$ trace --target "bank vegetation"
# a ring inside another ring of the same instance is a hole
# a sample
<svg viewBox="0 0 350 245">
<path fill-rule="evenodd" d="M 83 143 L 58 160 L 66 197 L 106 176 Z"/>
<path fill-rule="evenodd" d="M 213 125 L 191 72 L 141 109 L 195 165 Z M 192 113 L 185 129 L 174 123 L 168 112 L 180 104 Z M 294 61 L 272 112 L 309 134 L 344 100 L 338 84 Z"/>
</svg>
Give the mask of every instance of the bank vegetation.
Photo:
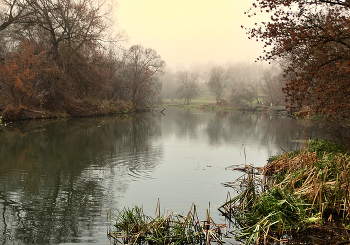
<svg viewBox="0 0 350 245">
<path fill-rule="evenodd" d="M 83 116 L 127 112 L 148 109 L 158 101 L 161 87 L 158 77 L 163 71 L 165 63 L 155 50 L 137 45 L 126 48 L 120 47 L 120 42 L 126 39 L 125 34 L 113 26 L 112 18 L 113 14 L 113 1 L 74 0 L 45 0 L 41 1 L 13 0 L 8 1 L 0 0 L 0 116 L 5 120 L 17 120 L 25 118 L 38 118 L 72 116 Z"/>
<path fill-rule="evenodd" d="M 218 209 L 237 226 L 233 233 L 236 239 L 241 240 L 248 244 L 271 244 L 275 242 L 282 242 L 296 244 L 336 244 L 341 243 L 348 244 L 350 240 L 350 187 L 349 183 L 350 173 L 350 156 L 343 146 L 324 140 L 307 141 L 303 149 L 271 158 L 266 166 L 259 168 L 248 166 L 237 168 L 246 172 L 239 180 L 225 184 L 231 187 L 238 193 L 235 197 L 231 198 Z"/>
<path fill-rule="evenodd" d="M 199 220 L 196 209 L 196 207 L 193 203 L 189 212 L 185 215 L 174 213 L 173 211 L 163 216 L 160 211 L 160 204 L 158 200 L 155 219 L 144 214 L 142 209 L 136 206 L 132 208 L 125 208 L 118 213 L 115 223 L 114 228 L 109 230 L 108 235 L 113 244 L 156 244 L 210 244 L 214 243 L 219 244 L 223 243 L 222 239 L 226 232 L 226 224 L 217 224 L 210 218 L 210 210 L 207 210 L 206 220 L 201 221 Z"/>
</svg>

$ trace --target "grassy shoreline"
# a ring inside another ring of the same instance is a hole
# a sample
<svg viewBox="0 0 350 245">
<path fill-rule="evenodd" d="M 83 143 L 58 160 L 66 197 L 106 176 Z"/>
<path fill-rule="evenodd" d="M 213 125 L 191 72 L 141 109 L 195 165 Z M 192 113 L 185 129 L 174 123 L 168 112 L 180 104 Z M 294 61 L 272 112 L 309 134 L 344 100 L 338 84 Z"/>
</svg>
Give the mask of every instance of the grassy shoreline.
<svg viewBox="0 0 350 245">
<path fill-rule="evenodd" d="M 257 111 L 261 112 L 262 111 L 266 111 L 270 107 L 263 105 L 265 106 L 248 106 L 244 107 L 234 106 L 222 104 L 218 104 L 214 101 L 210 100 L 197 100 L 199 101 L 194 101 L 188 105 L 180 102 L 181 101 L 168 101 L 162 104 L 163 107 L 176 107 L 192 109 L 197 109 L 207 111 L 233 111 L 237 110 L 252 111 Z"/>
<path fill-rule="evenodd" d="M 162 104 L 155 105 L 154 108 L 135 108 L 131 102 L 117 101 L 108 101 L 110 100 L 100 101 L 84 100 L 70 105 L 63 109 L 45 110 L 41 108 L 27 108 L 23 106 L 16 107 L 8 106 L 5 108 L 0 109 L 0 117 L 2 118 L 2 122 L 8 122 L 28 120 L 53 119 L 64 118 L 87 117 L 102 116 L 133 113 L 141 111 L 150 111 L 157 107 L 161 108 L 172 107 L 178 107 L 192 109 L 197 109 L 207 111 L 232 111 L 236 110 L 259 111 L 265 111 L 270 107 L 264 106 L 233 107 L 228 104 L 217 104 L 214 99 L 203 98 L 201 99 L 193 100 L 189 105 L 185 104 L 180 100 L 164 100 Z"/>
<path fill-rule="evenodd" d="M 246 174 L 231 186 L 239 194 L 225 203 L 219 209 L 225 216 L 233 221 L 237 228 L 234 233 L 235 239 L 244 241 L 246 244 L 257 243 L 267 244 L 273 241 L 288 242 L 293 242 L 293 237 L 303 234 L 304 244 L 334 244 L 340 242 L 350 243 L 350 227 L 349 223 L 350 213 L 350 156 L 343 146 L 324 140 L 315 140 L 307 143 L 301 150 L 288 153 L 271 158 L 266 166 L 262 168 L 256 168 L 250 167 L 245 169 Z M 307 237 L 321 231 L 318 243 L 313 243 L 311 238 L 307 243 Z"/>
</svg>

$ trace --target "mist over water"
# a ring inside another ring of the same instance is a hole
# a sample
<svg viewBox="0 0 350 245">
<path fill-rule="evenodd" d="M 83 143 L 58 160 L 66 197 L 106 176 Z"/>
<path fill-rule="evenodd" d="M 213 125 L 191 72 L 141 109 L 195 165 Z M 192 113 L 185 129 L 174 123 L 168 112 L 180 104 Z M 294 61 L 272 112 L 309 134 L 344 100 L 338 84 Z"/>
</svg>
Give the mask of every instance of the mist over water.
<svg viewBox="0 0 350 245">
<path fill-rule="evenodd" d="M 294 119 L 261 113 L 254 114 L 237 111 L 231 112 L 211 112 L 174 108 L 166 108 L 164 116 L 159 112 L 116 117 L 106 117 L 75 119 L 60 121 L 35 121 L 16 123 L 0 127 L 0 243 L 5 245 L 12 244 L 110 244 L 106 234 L 109 227 L 113 229 L 113 221 L 107 221 L 107 212 L 111 211 L 113 219 L 119 210 L 133 205 L 142 206 L 147 215 L 153 216 L 159 198 L 162 212 L 187 213 L 193 203 L 197 205 L 198 214 L 202 220 L 210 202 L 212 218 L 218 223 L 225 222 L 216 210 L 226 199 L 227 193 L 232 190 L 222 186 L 222 183 L 232 181 L 243 174 L 226 168 L 232 165 L 249 164 L 262 167 L 270 156 L 301 147 L 301 140 L 305 138 L 304 127 Z M 316 132 L 308 129 L 309 137 L 316 137 Z"/>
</svg>

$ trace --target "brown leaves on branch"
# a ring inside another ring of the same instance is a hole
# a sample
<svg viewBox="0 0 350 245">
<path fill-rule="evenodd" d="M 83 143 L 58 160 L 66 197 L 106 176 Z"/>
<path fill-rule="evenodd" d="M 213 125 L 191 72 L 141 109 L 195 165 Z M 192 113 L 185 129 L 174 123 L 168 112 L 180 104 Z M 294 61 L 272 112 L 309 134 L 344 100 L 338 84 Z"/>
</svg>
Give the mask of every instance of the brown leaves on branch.
<svg viewBox="0 0 350 245">
<path fill-rule="evenodd" d="M 249 10 L 248 14 L 257 9 L 262 11 L 271 13 L 271 21 L 254 28 L 246 29 L 248 34 L 252 38 L 261 40 L 265 43 L 264 60 L 282 59 L 289 63 L 285 70 L 285 75 L 288 79 L 286 86 L 283 90 L 292 107 L 299 109 L 308 106 L 316 114 L 323 114 L 329 117 L 341 119 L 350 117 L 349 107 L 350 103 L 350 10 L 350 1 L 330 0 L 258 0 L 256 4 Z"/>
<path fill-rule="evenodd" d="M 22 106 L 28 103 L 32 98 L 34 94 L 36 77 L 41 71 L 42 58 L 42 54 L 36 54 L 33 45 L 28 44 L 27 42 L 23 42 L 18 48 L 17 52 L 11 54 L 7 62 L 3 64 L 0 64 L 0 75 L 2 92 L 7 95 L 7 99 L 13 106 L 18 107 Z"/>
</svg>

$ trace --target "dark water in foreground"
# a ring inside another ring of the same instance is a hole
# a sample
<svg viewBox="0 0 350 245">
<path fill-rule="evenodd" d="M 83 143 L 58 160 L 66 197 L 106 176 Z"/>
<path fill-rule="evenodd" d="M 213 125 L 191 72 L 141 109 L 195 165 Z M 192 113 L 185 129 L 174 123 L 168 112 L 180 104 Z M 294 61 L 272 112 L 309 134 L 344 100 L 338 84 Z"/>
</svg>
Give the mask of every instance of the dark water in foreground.
<svg viewBox="0 0 350 245">
<path fill-rule="evenodd" d="M 118 210 L 134 205 L 143 206 L 146 215 L 153 216 L 159 198 L 163 213 L 171 211 L 179 213 L 187 213 L 194 202 L 197 206 L 198 215 L 203 218 L 210 202 L 212 218 L 218 223 L 224 222 L 217 211 L 218 207 L 223 204 L 230 189 L 223 187 L 221 183 L 232 181 L 242 174 L 225 168 L 237 164 L 252 164 L 263 167 L 269 157 L 289 150 L 299 148 L 304 137 L 304 127 L 291 118 L 265 114 L 252 114 L 240 112 L 218 113 L 209 113 L 184 109 L 169 108 L 165 111 L 166 117 L 160 113 L 140 114 L 133 116 L 74 119 L 75 120 L 27 122 L 0 125 L 0 244 L 111 244 L 106 235 L 113 222 L 107 220 L 108 209 L 115 216 Z M 309 133 L 312 138 L 314 133 L 309 129 Z"/>
</svg>

